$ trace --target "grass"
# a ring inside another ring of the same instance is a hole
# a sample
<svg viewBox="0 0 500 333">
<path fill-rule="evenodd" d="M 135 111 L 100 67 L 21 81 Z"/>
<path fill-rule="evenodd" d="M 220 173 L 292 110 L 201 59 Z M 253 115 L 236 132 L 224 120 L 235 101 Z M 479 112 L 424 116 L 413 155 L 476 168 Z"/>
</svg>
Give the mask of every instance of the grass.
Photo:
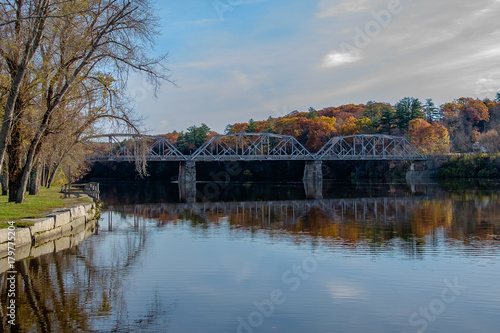
<svg viewBox="0 0 500 333">
<path fill-rule="evenodd" d="M 73 197 L 69 198 L 64 198 L 64 196 L 56 186 L 49 189 L 43 188 L 40 189 L 40 194 L 35 196 L 27 195 L 24 203 L 20 204 L 8 203 L 7 196 L 0 196 L 0 228 L 5 228 L 9 226 L 8 221 L 15 221 L 17 227 L 25 227 L 32 224 L 29 222 L 22 222 L 21 219 L 30 218 L 40 218 L 45 216 L 55 209 L 60 208 L 69 207 L 75 204 L 92 201 L 87 197 L 83 197 L 77 198 Z"/>
</svg>

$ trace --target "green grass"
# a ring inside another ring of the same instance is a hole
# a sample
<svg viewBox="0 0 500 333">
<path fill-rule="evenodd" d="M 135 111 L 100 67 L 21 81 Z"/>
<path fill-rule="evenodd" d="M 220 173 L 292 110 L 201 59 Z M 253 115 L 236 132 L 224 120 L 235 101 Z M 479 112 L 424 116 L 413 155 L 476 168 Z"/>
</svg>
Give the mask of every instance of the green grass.
<svg viewBox="0 0 500 333">
<path fill-rule="evenodd" d="M 5 228 L 9 226 L 8 221 L 15 221 L 17 227 L 22 227 L 29 226 L 30 222 L 20 222 L 21 219 L 30 218 L 40 218 L 45 216 L 55 209 L 60 208 L 69 207 L 76 204 L 86 202 L 91 202 L 91 199 L 84 197 L 77 198 L 73 197 L 65 199 L 63 194 L 58 192 L 61 190 L 55 186 L 49 189 L 41 188 L 39 195 L 33 196 L 27 195 L 24 203 L 20 204 L 8 203 L 7 196 L 0 196 L 0 228 Z"/>
</svg>

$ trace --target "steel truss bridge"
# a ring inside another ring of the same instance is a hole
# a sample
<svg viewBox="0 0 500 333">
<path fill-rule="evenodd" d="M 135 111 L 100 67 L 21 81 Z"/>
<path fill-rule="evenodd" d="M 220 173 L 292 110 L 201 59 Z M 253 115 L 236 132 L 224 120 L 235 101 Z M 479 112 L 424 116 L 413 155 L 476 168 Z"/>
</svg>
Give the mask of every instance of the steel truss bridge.
<svg viewBox="0 0 500 333">
<path fill-rule="evenodd" d="M 427 159 L 405 138 L 386 135 L 372 134 L 332 137 L 317 153 L 310 153 L 305 147 L 292 136 L 264 133 L 237 133 L 239 134 L 218 135 L 211 138 L 195 151 L 188 155 L 183 154 L 171 143 L 163 137 L 134 134 L 109 134 L 91 137 L 88 142 L 91 152 L 87 157 L 87 161 L 93 162 L 102 161 L 130 162 L 139 160 L 152 161 L 175 161 L 179 162 L 190 161 L 262 161 L 285 160 L 319 161 L 340 160 L 400 160 L 415 161 Z"/>
</svg>

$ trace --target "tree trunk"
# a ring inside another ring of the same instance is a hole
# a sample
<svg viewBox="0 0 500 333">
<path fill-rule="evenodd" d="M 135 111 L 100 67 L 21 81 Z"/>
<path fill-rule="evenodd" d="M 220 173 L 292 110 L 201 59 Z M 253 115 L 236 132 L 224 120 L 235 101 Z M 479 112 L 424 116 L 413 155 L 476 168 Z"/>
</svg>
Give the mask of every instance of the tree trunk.
<svg viewBox="0 0 500 333">
<path fill-rule="evenodd" d="M 30 195 L 38 195 L 40 191 L 40 183 L 41 165 L 39 164 L 32 169 L 30 175 L 28 190 Z"/>
<path fill-rule="evenodd" d="M 6 165 L 4 165 L 0 175 L 0 184 L 2 189 L 1 194 L 2 196 L 6 196 L 8 193 L 8 169 Z M 5 162 L 4 164 L 6 164 Z"/>
<path fill-rule="evenodd" d="M 15 123 L 12 130 L 11 140 L 7 148 L 8 156 L 8 174 L 9 178 L 8 183 L 9 188 L 8 199 L 9 202 L 16 202 L 16 197 L 21 181 L 23 156 L 21 144 L 22 137 L 20 131 L 20 124 Z"/>
<path fill-rule="evenodd" d="M 61 163 L 62 163 L 62 159 L 61 158 L 57 164 L 56 164 L 51 172 L 47 182 L 47 188 L 50 188 L 55 177 L 59 168 Z"/>
<path fill-rule="evenodd" d="M 39 153 L 40 143 L 47 127 L 47 123 L 51 113 L 51 109 L 45 114 L 41 124 L 32 141 L 27 154 L 25 163 L 21 173 L 21 177 L 18 188 L 15 203 L 23 203 L 25 199 L 28 180 L 36 158 Z"/>
</svg>

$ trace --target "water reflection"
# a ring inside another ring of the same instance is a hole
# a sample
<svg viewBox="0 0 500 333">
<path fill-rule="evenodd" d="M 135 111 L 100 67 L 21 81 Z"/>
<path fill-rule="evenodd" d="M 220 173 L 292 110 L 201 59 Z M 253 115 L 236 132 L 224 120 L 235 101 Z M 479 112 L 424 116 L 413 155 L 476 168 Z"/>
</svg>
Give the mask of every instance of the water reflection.
<svg viewBox="0 0 500 333">
<path fill-rule="evenodd" d="M 265 200 L 254 201 L 221 201 L 228 198 L 227 193 L 222 193 L 220 201 L 192 203 L 141 203 L 138 197 L 135 204 L 120 205 L 110 192 L 103 193 L 106 202 L 114 203 L 105 207 L 108 211 L 118 212 L 124 216 L 133 216 L 136 224 L 140 217 L 156 221 L 158 225 L 188 221 L 194 226 L 202 227 L 227 221 L 232 229 L 280 231 L 292 238 L 299 238 L 308 235 L 321 238 L 323 241 L 355 247 L 362 245 L 380 250 L 387 246 L 392 249 L 395 239 L 409 256 L 418 256 L 419 248 L 429 246 L 442 246 L 435 241 L 441 237 L 449 246 L 456 246 L 455 241 L 459 241 L 464 245 L 485 246 L 496 245 L 500 234 L 500 193 L 491 187 L 486 193 L 480 189 L 466 191 L 454 184 L 459 189 L 451 191 L 436 184 L 424 184 L 409 186 L 405 184 L 370 184 L 357 183 L 332 186 L 327 192 L 329 199 L 317 200 L 307 200 L 300 190 L 300 185 L 282 187 L 278 184 L 263 186 L 254 184 L 246 186 L 235 186 L 227 191 L 235 194 L 236 199 L 242 196 L 252 199 L 261 198 Z M 291 197 L 295 200 L 266 200 L 273 197 Z M 363 192 L 366 197 L 358 197 Z"/>
<path fill-rule="evenodd" d="M 467 323 L 481 317 L 481 332 L 494 332 L 497 328 L 500 290 L 494 283 L 498 277 L 500 252 L 500 187 L 495 183 L 487 187 L 455 184 L 331 184 L 325 186 L 322 200 L 307 200 L 302 185 L 282 185 L 236 184 L 229 186 L 214 200 L 187 204 L 179 203 L 175 184 L 101 184 L 102 196 L 105 206 L 97 233 L 79 245 L 67 250 L 16 263 L 17 277 L 16 283 L 19 325 L 13 330 L 3 322 L 0 331 L 41 332 L 236 332 L 240 318 L 246 321 L 255 308 L 254 301 L 268 299 L 275 289 L 283 290 L 288 300 L 258 327 L 249 327 L 256 332 L 381 332 L 415 332 L 420 328 L 412 325 L 407 318 L 441 294 L 443 280 L 457 277 L 472 292 L 463 294 L 440 319 L 429 323 L 429 332 L 462 332 L 475 331 Z M 329 257 L 300 281 L 300 288 L 290 291 L 297 278 L 290 271 L 319 252 Z M 5 309 L 7 290 L 6 275 L 0 275 L 1 308 Z"/>
</svg>

